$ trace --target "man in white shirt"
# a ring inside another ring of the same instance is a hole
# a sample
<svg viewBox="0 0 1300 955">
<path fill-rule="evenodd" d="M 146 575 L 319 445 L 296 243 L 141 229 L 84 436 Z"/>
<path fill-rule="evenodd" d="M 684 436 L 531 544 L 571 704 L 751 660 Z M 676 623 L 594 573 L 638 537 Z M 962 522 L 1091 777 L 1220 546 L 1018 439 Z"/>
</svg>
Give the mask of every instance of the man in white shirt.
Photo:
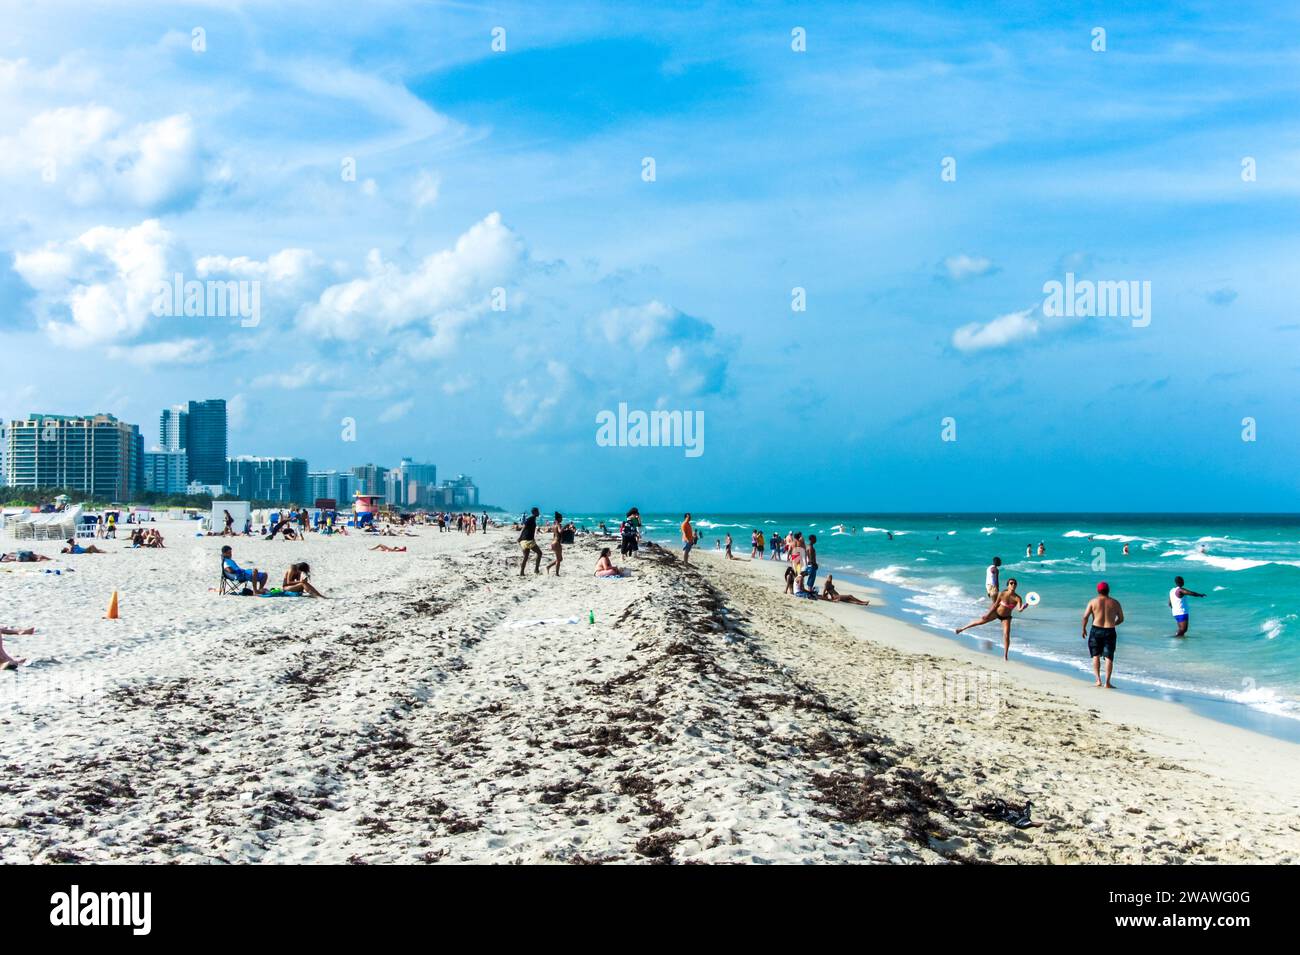
<svg viewBox="0 0 1300 955">
<path fill-rule="evenodd" d="M 1204 594 L 1188 590 L 1184 586 L 1184 579 L 1179 575 L 1175 580 L 1175 587 L 1170 590 L 1167 601 L 1178 627 L 1176 637 L 1186 637 L 1189 625 L 1189 615 L 1185 598 L 1189 596 L 1201 598 Z"/>
<path fill-rule="evenodd" d="M 1000 557 L 994 557 L 992 563 L 986 568 L 986 580 L 985 587 L 987 596 L 994 601 L 1000 592 L 999 579 L 999 569 L 1002 563 Z"/>
</svg>

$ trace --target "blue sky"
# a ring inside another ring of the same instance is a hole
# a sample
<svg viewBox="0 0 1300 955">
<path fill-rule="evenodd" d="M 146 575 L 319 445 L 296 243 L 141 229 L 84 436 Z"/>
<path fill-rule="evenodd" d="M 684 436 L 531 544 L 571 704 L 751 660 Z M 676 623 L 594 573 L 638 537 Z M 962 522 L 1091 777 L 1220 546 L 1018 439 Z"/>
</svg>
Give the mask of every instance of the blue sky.
<svg viewBox="0 0 1300 955">
<path fill-rule="evenodd" d="M 475 476 L 491 502 L 559 508 L 858 510 L 1300 510 L 1294 477 L 1299 329 L 1300 13 L 1286 5 L 1102 4 L 1063 14 L 1051 4 L 756 5 L 263 3 L 1 4 L 7 28 L 0 40 L 0 416 L 107 411 L 139 424 L 153 443 L 160 408 L 193 398 L 226 397 L 232 405 L 231 453 L 303 455 L 314 470 L 411 456 Z M 619 405 L 705 412 L 706 453 L 597 445 L 596 414 Z M 1110 316 L 1061 321 L 1042 315 L 1043 285 L 1070 273 L 1081 279 L 1151 282 L 1151 324 Z M 153 315 L 152 287 L 175 275 L 261 282 L 261 321 Z M 807 311 L 791 311 L 793 288 L 806 289 Z M 1257 441 L 1241 441 L 1244 417 L 1256 419 Z M 957 441 L 941 441 L 943 419 L 955 418 Z M 940 178 L 944 157 L 956 159 L 956 180 Z"/>
</svg>

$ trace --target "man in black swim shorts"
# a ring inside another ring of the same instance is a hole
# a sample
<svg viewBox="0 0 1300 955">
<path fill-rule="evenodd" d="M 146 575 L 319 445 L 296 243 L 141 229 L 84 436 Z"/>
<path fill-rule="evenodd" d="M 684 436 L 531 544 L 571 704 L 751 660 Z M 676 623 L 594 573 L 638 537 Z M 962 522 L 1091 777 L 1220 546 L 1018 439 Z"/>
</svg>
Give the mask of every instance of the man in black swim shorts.
<svg viewBox="0 0 1300 955">
<path fill-rule="evenodd" d="M 1104 581 L 1097 584 L 1097 595 L 1088 604 L 1082 618 L 1082 637 L 1087 639 L 1097 687 L 1113 688 L 1111 681 L 1117 634 L 1116 628 L 1125 620 L 1120 602 L 1110 596 L 1108 584 Z M 1100 669 L 1100 660 L 1106 658 L 1106 677 L 1103 685 Z"/>
</svg>

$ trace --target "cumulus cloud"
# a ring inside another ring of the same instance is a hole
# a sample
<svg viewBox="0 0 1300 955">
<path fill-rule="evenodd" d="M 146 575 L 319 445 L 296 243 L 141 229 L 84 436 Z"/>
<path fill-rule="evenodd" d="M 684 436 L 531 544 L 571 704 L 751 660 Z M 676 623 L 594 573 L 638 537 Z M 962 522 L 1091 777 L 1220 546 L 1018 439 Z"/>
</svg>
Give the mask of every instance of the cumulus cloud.
<svg viewBox="0 0 1300 955">
<path fill-rule="evenodd" d="M 953 282 L 958 282 L 995 273 L 997 268 L 990 259 L 980 256 L 973 256 L 962 253 L 948 256 L 941 264 L 941 276 Z"/>
<path fill-rule="evenodd" d="M 952 345 L 963 353 L 1004 348 L 1036 338 L 1041 331 L 1042 323 L 1035 315 L 1037 306 L 1002 315 L 986 323 L 970 323 L 959 328 L 952 334 Z"/>
<path fill-rule="evenodd" d="M 410 271 L 385 260 L 377 249 L 366 257 L 366 276 L 327 287 L 317 300 L 303 309 L 298 320 L 303 330 L 322 337 L 353 341 L 383 335 L 415 325 L 430 332 L 436 350 L 446 350 L 454 343 L 461 328 L 486 313 L 490 291 L 515 279 L 524 261 L 524 244 L 503 222 L 499 213 L 494 212 L 462 234 L 451 248 L 431 254 Z"/>
<path fill-rule="evenodd" d="M 715 329 L 711 323 L 686 314 L 656 299 L 642 305 L 609 309 L 599 315 L 596 324 L 608 342 L 640 352 L 655 351 L 661 353 L 664 369 L 684 394 L 701 394 L 719 392 L 725 386 L 728 363 L 726 353 L 715 340 Z"/>
<path fill-rule="evenodd" d="M 192 117 L 183 113 L 132 125 L 111 108 L 90 105 L 49 109 L 30 118 L 14 135 L 0 138 L 0 172 L 6 179 L 54 189 L 77 206 L 113 204 L 155 211 L 191 206 L 204 184 L 204 161 Z"/>
<path fill-rule="evenodd" d="M 15 253 L 13 270 L 38 293 L 33 304 L 43 328 L 56 343 L 77 347 L 108 343 L 120 344 L 141 334 L 151 320 L 154 301 L 160 285 L 170 280 L 174 272 L 183 269 L 188 258 L 176 238 L 153 218 L 131 228 L 94 227 L 70 242 L 51 242 L 34 251 Z"/>
<path fill-rule="evenodd" d="M 378 415 L 379 423 L 391 423 L 399 420 L 403 418 L 413 410 L 415 403 L 414 399 L 405 399 L 391 405 Z"/>
</svg>

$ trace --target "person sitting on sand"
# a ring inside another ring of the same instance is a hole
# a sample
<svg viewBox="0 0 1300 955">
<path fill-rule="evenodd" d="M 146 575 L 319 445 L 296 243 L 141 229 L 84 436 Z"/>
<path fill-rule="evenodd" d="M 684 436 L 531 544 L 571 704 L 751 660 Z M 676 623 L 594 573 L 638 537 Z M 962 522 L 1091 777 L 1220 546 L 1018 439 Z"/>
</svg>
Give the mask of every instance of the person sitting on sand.
<svg viewBox="0 0 1300 955">
<path fill-rule="evenodd" d="M 837 602 L 865 606 L 869 606 L 869 600 L 864 600 L 852 595 L 845 595 L 838 593 L 833 583 L 833 575 L 828 575 L 822 591 L 822 599 Z"/>
<path fill-rule="evenodd" d="M 27 662 L 25 658 L 17 658 L 9 655 L 3 648 L 3 635 L 30 635 L 35 633 L 35 627 L 21 629 L 10 627 L 0 627 L 0 669 L 16 668 Z"/>
<path fill-rule="evenodd" d="M 104 550 L 100 549 L 95 545 L 91 544 L 84 547 L 75 543 L 75 539 L 69 538 L 67 541 L 68 547 L 61 549 L 61 553 L 68 554 L 99 554 L 108 553 Z"/>
<path fill-rule="evenodd" d="M 785 593 L 790 594 L 794 593 L 794 587 L 796 576 L 793 566 L 788 565 L 785 570 L 784 579 L 785 577 Z"/>
<path fill-rule="evenodd" d="M 988 623 L 995 619 L 1001 620 L 1004 638 L 1004 659 L 1009 659 L 1009 650 L 1011 639 L 1011 627 L 1012 613 L 1018 610 L 1022 612 L 1028 606 L 1016 592 L 1018 584 L 1016 579 L 1012 578 L 1007 581 L 1007 589 L 998 594 L 988 612 L 982 617 L 956 629 L 955 633 L 960 634 L 965 630 Z"/>
<path fill-rule="evenodd" d="M 284 575 L 282 589 L 287 592 L 300 593 L 319 598 L 326 598 L 321 592 L 310 583 L 310 565 L 305 562 L 299 562 L 291 565 Z"/>
<path fill-rule="evenodd" d="M 158 548 L 164 548 L 164 539 L 162 534 L 156 529 L 151 529 L 147 532 L 145 545 L 149 547 Z"/>
<path fill-rule="evenodd" d="M 794 596 L 798 598 L 817 600 L 818 598 L 816 591 L 805 586 L 807 571 L 805 570 L 800 572 L 796 575 Z"/>
<path fill-rule="evenodd" d="M 368 549 L 374 551 L 403 553 L 407 551 L 407 546 L 391 546 L 383 544 L 378 544 Z"/>
<path fill-rule="evenodd" d="M 264 592 L 268 579 L 267 573 L 259 571 L 255 568 L 250 570 L 242 568 L 234 561 L 232 547 L 226 544 L 221 550 L 223 574 L 230 579 L 239 583 L 251 583 L 254 595 Z"/>
<path fill-rule="evenodd" d="M 52 558 L 30 551 L 18 551 L 9 553 L 0 554 L 0 562 L 32 562 L 47 561 Z"/>
<path fill-rule="evenodd" d="M 595 576 L 599 577 L 616 578 L 628 576 L 628 572 L 612 564 L 611 553 L 611 549 L 607 547 L 602 549 L 595 570 Z"/>
</svg>

